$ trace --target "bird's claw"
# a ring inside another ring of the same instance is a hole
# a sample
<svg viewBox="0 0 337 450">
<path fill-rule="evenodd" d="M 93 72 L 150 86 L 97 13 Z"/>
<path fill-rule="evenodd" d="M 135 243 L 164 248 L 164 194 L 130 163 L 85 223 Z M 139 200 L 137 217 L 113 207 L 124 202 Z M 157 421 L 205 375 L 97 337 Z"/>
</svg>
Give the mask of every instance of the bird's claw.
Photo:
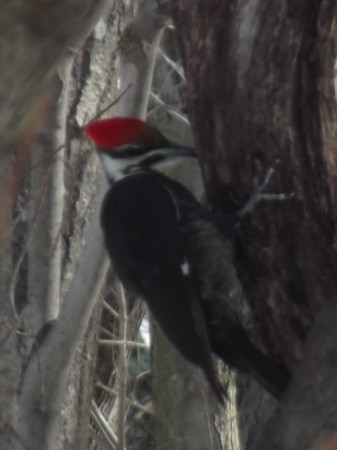
<svg viewBox="0 0 337 450">
<path fill-rule="evenodd" d="M 260 183 L 258 177 L 254 177 L 253 184 L 254 189 L 252 194 L 246 203 L 239 212 L 241 218 L 251 211 L 256 205 L 258 203 L 262 201 L 282 201 L 290 199 L 294 197 L 295 193 L 268 193 L 264 192 L 270 181 L 275 172 L 275 167 L 280 163 L 280 159 L 276 159 L 270 167 L 269 167 L 263 180 Z"/>
</svg>

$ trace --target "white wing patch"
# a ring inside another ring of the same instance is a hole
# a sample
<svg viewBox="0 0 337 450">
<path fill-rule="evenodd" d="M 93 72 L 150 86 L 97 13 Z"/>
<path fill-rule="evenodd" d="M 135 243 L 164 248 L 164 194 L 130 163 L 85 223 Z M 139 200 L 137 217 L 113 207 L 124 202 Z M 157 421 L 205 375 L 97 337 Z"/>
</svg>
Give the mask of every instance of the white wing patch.
<svg viewBox="0 0 337 450">
<path fill-rule="evenodd" d="M 183 275 L 186 276 L 190 274 L 190 265 L 187 260 L 185 256 L 183 263 L 180 265 L 181 269 Z"/>
</svg>

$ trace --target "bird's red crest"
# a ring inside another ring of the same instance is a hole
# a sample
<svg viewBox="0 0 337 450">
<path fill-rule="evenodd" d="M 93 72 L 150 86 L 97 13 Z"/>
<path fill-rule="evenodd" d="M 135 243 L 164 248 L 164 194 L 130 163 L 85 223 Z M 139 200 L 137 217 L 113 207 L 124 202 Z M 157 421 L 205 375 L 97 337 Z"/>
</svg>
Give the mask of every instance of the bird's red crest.
<svg viewBox="0 0 337 450">
<path fill-rule="evenodd" d="M 156 141 L 165 139 L 160 132 L 150 125 L 138 118 L 134 117 L 115 117 L 113 118 L 98 120 L 89 124 L 84 128 L 88 136 L 89 136 L 99 149 L 106 150 L 117 148 L 128 144 L 135 143 L 139 144 Z"/>
</svg>

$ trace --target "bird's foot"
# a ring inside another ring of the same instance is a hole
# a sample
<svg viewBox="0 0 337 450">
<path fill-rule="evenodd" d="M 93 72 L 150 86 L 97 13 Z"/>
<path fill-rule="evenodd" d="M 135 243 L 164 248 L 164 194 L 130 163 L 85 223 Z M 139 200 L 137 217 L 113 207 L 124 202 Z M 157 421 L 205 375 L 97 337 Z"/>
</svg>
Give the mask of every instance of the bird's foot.
<svg viewBox="0 0 337 450">
<path fill-rule="evenodd" d="M 253 192 L 252 194 L 244 206 L 240 209 L 239 214 L 241 218 L 253 210 L 258 203 L 262 201 L 281 201 L 288 200 L 294 197 L 295 193 L 272 193 L 264 192 L 275 172 L 276 166 L 280 163 L 280 159 L 276 159 L 273 164 L 269 167 L 261 183 L 258 177 L 254 177 L 253 184 Z"/>
</svg>

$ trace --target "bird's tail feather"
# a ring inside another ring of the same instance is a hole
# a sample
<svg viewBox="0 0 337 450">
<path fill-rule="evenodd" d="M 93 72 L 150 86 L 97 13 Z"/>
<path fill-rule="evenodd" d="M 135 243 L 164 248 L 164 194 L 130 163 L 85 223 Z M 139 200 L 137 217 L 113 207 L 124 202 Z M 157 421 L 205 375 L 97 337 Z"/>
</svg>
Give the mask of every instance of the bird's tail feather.
<svg viewBox="0 0 337 450">
<path fill-rule="evenodd" d="M 272 358 L 267 356 L 252 344 L 245 332 L 239 325 L 233 327 L 229 333 L 222 339 L 214 343 L 213 347 L 220 358 L 227 364 L 245 373 L 250 374 L 268 391 L 275 397 L 279 399 L 286 389 L 291 378 L 291 372 L 282 364 L 275 362 Z"/>
</svg>

